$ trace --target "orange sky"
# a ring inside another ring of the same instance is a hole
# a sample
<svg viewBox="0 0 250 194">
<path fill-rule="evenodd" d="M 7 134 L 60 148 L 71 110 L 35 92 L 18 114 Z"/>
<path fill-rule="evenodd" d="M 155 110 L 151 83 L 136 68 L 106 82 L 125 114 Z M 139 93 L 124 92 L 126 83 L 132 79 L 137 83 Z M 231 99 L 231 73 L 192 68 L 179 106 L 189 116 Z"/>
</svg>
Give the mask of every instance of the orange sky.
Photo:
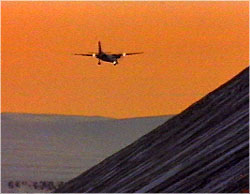
<svg viewBox="0 0 250 194">
<path fill-rule="evenodd" d="M 2 37 L 1 41 L 2 51 L 2 81 L 2 112 L 16 112 L 79 115 L 98 115 L 118 118 L 174 114 L 178 113 L 188 106 L 219 86 L 248 66 L 249 60 L 249 2 L 165 2 L 158 2 L 1 2 L 2 20 Z M 102 66 L 97 66 L 97 60 L 91 57 L 81 57 L 72 55 L 72 53 L 82 53 L 90 51 L 97 51 L 97 40 L 102 42 L 103 51 L 122 52 L 134 52 L 143 51 L 144 55 L 127 56 L 119 61 L 119 65 L 115 67 L 109 63 L 102 63 Z"/>
</svg>

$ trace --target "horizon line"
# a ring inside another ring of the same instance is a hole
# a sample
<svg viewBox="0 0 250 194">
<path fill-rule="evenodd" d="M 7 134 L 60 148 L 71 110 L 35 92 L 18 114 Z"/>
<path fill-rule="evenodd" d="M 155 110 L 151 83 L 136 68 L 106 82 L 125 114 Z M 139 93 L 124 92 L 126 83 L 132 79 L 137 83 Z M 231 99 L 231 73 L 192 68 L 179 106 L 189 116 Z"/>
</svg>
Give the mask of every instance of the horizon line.
<svg viewBox="0 0 250 194">
<path fill-rule="evenodd" d="M 130 117 L 123 117 L 119 118 L 113 117 L 104 116 L 96 115 L 81 115 L 71 114 L 73 115 L 67 114 L 50 113 L 38 113 L 22 112 L 3 112 L 1 111 L 0 115 L 5 114 L 13 114 L 26 115 L 43 116 L 57 116 L 68 117 L 66 116 L 71 117 L 69 116 L 74 117 L 97 117 L 117 120 L 122 119 L 131 119 L 142 118 L 159 117 L 164 117 L 177 115 L 179 113 L 175 114 L 171 114 L 157 115 L 140 116 Z"/>
</svg>

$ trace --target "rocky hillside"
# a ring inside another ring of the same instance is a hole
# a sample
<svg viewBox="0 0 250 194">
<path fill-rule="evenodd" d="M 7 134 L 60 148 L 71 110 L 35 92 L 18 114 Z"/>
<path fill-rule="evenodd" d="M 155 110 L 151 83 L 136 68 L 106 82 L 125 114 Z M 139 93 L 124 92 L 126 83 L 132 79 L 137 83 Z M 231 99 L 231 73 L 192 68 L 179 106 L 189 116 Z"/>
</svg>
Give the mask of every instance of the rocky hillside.
<svg viewBox="0 0 250 194">
<path fill-rule="evenodd" d="M 234 78 L 189 107 L 181 113 L 125 148 L 121 150 L 67 183 L 55 191 L 60 193 L 65 192 L 71 193 L 80 192 L 148 192 L 152 193 L 161 192 L 169 193 L 174 192 L 198 192 L 202 193 L 215 192 L 239 192 L 249 188 L 249 77 L 249 69 L 247 68 Z"/>
</svg>

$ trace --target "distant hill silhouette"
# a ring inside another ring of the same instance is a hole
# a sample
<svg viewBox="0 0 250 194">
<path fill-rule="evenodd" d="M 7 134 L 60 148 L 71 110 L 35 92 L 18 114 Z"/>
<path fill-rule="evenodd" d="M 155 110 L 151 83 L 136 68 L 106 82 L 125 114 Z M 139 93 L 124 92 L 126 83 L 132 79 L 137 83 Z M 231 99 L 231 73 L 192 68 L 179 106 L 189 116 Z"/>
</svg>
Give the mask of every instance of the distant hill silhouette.
<svg viewBox="0 0 250 194">
<path fill-rule="evenodd" d="M 97 121 L 114 120 L 114 118 L 103 117 L 99 116 L 84 116 L 66 115 L 48 114 L 38 114 L 20 113 L 12 113 L 4 112 L 6 113 L 1 113 L 2 119 L 6 120 L 9 119 L 13 121 L 30 122 L 57 122 L 66 121 L 77 122 L 75 121 L 84 122 L 89 121 L 89 122 L 93 121 Z"/>
<path fill-rule="evenodd" d="M 152 193 L 161 192 L 167 193 L 194 192 L 204 193 L 215 192 L 235 193 L 249 189 L 249 83 L 249 67 L 235 77 L 188 108 L 178 115 L 169 120 L 165 123 L 120 151 L 114 154 L 97 165 L 86 171 L 82 174 L 68 182 L 55 191 L 59 193 L 74 193 L 79 192 L 84 193 L 91 192 L 114 193 L 137 192 L 141 193 L 148 192 Z"/>
</svg>

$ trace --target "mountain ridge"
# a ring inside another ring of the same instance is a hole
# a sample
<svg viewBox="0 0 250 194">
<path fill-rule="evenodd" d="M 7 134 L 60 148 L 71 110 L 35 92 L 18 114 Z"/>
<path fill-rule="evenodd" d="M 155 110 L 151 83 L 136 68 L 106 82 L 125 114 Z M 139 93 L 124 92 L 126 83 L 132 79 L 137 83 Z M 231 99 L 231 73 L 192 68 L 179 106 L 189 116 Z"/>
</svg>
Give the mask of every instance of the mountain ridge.
<svg viewBox="0 0 250 194">
<path fill-rule="evenodd" d="M 133 143 L 107 158 L 97 165 L 84 172 L 55 191 L 60 193 L 69 192 L 96 192 L 118 193 L 147 192 L 153 193 L 160 192 L 198 192 L 202 193 L 211 192 L 241 192 L 242 189 L 249 189 L 249 120 L 249 66 L 233 78 L 190 106 L 179 114 L 140 138 Z"/>
</svg>

